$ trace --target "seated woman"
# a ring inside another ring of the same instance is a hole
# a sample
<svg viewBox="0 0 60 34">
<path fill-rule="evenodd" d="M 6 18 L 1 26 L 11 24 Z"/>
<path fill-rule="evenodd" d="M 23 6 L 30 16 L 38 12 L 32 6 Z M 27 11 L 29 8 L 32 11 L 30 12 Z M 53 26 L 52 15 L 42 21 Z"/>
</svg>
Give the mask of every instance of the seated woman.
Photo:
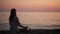
<svg viewBox="0 0 60 34">
<path fill-rule="evenodd" d="M 15 32 L 19 31 L 18 26 L 23 28 L 24 30 L 26 28 L 27 30 L 27 28 L 21 25 L 19 21 L 17 16 L 16 15 L 16 9 L 14 8 L 12 9 L 11 10 L 11 11 L 9 19 L 10 31 L 11 32 Z"/>
</svg>

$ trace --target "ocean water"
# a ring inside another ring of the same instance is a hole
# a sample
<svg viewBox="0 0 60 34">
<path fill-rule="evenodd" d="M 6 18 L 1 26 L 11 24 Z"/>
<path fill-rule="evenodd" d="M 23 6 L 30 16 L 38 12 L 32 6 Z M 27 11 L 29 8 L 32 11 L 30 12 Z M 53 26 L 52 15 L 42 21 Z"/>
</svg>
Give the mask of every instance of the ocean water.
<svg viewBox="0 0 60 34">
<path fill-rule="evenodd" d="M 34 24 L 21 24 L 24 26 L 28 26 L 28 28 L 32 30 L 33 29 L 44 29 L 51 30 L 56 29 L 60 29 L 60 25 L 49 25 L 51 26 L 46 25 Z M 10 28 L 9 23 L 3 23 L 1 24 L 0 25 L 0 31 L 3 30 L 9 30 Z"/>
<path fill-rule="evenodd" d="M 29 26 L 29 28 L 31 28 L 31 29 L 42 29 L 43 28 L 43 29 L 54 29 L 54 28 L 60 28 L 60 27 L 58 27 L 58 26 L 60 26 L 60 12 L 54 12 L 54 11 L 51 11 L 51 12 L 50 11 L 46 11 L 46 12 L 42 11 L 40 12 L 40 11 L 17 11 L 17 16 L 19 18 L 19 21 L 22 25 L 25 24 L 24 26 Z M 9 29 L 9 24 L 8 23 L 9 23 L 9 16 L 10 16 L 10 11 L 5 11 L 6 12 L 2 11 L 0 12 L 0 30 L 6 30 L 6 29 Z M 57 27 L 55 27 L 55 25 L 58 25 Z M 6 24 L 5 23 L 6 23 Z M 7 25 L 8 25 L 8 26 Z"/>
</svg>

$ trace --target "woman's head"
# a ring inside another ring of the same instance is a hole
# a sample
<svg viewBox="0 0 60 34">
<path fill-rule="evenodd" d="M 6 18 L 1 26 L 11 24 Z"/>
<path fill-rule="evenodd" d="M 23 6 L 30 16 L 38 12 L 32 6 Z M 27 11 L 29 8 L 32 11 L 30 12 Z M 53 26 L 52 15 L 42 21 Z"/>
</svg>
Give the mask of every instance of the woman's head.
<svg viewBox="0 0 60 34">
<path fill-rule="evenodd" d="M 16 17 L 16 9 L 14 8 L 12 8 L 10 14 L 9 20 L 13 20 L 14 16 Z"/>
<path fill-rule="evenodd" d="M 12 16 L 16 16 L 16 10 L 17 9 L 13 8 L 12 7 L 10 15 Z"/>
</svg>

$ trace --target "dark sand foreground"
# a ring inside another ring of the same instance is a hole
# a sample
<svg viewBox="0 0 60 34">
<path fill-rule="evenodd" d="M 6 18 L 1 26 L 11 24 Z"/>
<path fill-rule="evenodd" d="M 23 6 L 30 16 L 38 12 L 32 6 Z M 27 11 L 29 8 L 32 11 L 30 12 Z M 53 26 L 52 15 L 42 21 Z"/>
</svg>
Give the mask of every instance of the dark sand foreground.
<svg viewBox="0 0 60 34">
<path fill-rule="evenodd" d="M 41 29 L 32 29 L 34 30 L 24 31 L 20 31 L 15 34 L 60 34 L 60 29 L 55 29 L 51 30 Z M 0 34 L 13 34 L 11 32 L 7 31 L 0 31 Z"/>
</svg>

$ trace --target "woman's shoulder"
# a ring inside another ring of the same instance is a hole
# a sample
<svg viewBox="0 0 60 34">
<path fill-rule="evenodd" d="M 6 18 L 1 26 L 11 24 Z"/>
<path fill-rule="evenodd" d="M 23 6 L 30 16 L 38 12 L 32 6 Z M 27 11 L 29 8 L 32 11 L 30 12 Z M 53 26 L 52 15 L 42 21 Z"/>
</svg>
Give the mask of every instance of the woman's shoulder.
<svg viewBox="0 0 60 34">
<path fill-rule="evenodd" d="M 14 19 L 18 19 L 18 17 L 16 16 L 14 16 Z"/>
</svg>

